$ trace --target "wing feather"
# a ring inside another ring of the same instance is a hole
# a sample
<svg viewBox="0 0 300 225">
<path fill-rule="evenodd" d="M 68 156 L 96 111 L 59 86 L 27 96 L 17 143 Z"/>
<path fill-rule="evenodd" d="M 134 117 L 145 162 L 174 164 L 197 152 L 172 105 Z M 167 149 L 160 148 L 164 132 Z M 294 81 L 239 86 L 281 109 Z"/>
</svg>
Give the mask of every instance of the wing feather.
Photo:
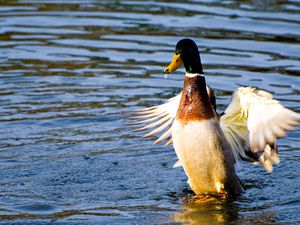
<svg viewBox="0 0 300 225">
<path fill-rule="evenodd" d="M 146 138 L 154 135 L 162 131 L 172 123 L 173 122 L 171 119 L 163 123 L 158 127 L 147 134 L 142 137 L 145 138 Z"/>
<path fill-rule="evenodd" d="M 245 87 L 243 88 L 238 88 L 233 94 L 231 102 L 220 119 L 220 125 L 226 137 L 232 148 L 234 157 L 237 160 L 251 157 L 260 163 L 267 171 L 272 172 L 272 163 L 278 163 L 279 161 L 276 143 L 276 139 L 279 138 L 284 137 L 286 131 L 294 130 L 294 126 L 300 123 L 300 115 L 282 106 L 279 101 L 275 100 L 270 93 L 250 87 Z"/>
<path fill-rule="evenodd" d="M 139 128 L 133 131 L 142 131 L 147 129 L 152 128 L 165 123 L 165 122 L 170 120 L 170 119 L 169 115 L 164 115 L 166 116 L 161 116 L 158 120 L 143 127 Z"/>
<path fill-rule="evenodd" d="M 137 128 L 133 131 L 151 130 L 147 134 L 142 137 L 145 138 L 153 136 L 161 132 L 163 132 L 154 143 L 156 144 L 161 142 L 167 139 L 166 146 L 172 143 L 171 137 L 172 131 L 172 125 L 174 120 L 176 116 L 177 110 L 178 109 L 181 97 L 181 93 L 176 96 L 170 99 L 166 103 L 156 106 L 144 109 L 138 110 L 132 113 L 136 116 L 132 116 L 131 119 L 136 120 L 131 125 L 138 125 L 142 124 L 142 125 L 146 124 L 145 126 Z"/>
<path fill-rule="evenodd" d="M 267 171 L 272 172 L 273 164 L 279 163 L 278 151 L 276 144 L 277 139 L 285 136 L 285 132 L 294 129 L 294 126 L 300 123 L 300 115 L 282 106 L 279 101 L 273 99 L 272 93 L 250 87 L 243 87 L 235 90 L 230 103 L 223 114 L 220 118 L 220 125 L 228 142 L 231 146 L 235 160 L 238 161 L 242 159 L 253 162 L 259 162 Z M 179 105 L 181 97 L 181 93 L 163 104 L 135 111 L 134 116 L 130 118 L 136 121 L 130 124 L 138 126 L 145 125 L 134 130 L 139 131 L 149 130 L 149 132 L 142 137 L 147 138 L 162 133 L 155 141 L 155 144 L 166 141 L 165 145 L 172 145 L 172 127 Z M 211 89 L 207 87 L 209 92 L 213 94 Z M 180 165 L 179 161 L 176 166 Z"/>
<path fill-rule="evenodd" d="M 162 134 L 154 143 L 155 144 L 157 144 L 165 140 L 170 137 L 171 137 L 172 133 L 172 127 L 170 127 L 167 131 Z"/>
</svg>

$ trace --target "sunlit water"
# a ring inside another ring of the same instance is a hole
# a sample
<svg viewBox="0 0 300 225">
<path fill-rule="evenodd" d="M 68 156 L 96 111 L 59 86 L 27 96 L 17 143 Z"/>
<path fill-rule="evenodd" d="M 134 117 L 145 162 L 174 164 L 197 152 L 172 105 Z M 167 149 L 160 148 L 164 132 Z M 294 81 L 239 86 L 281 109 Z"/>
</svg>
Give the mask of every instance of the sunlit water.
<svg viewBox="0 0 300 225">
<path fill-rule="evenodd" d="M 232 202 L 215 202 L 207 204 L 198 204 L 191 201 L 191 194 L 182 169 L 173 169 L 176 158 L 173 148 L 160 145 L 152 145 L 152 140 L 139 140 L 140 134 L 131 132 L 125 112 L 161 103 L 178 93 L 182 87 L 183 69 L 165 79 L 162 72 L 165 66 L 170 62 L 175 44 L 181 37 L 191 37 L 198 43 L 208 83 L 215 89 L 220 112 L 224 109 L 234 88 L 241 86 L 254 86 L 268 90 L 287 107 L 300 113 L 300 15 L 300 1 L 293 0 L 287 1 L 216 1 L 210 0 L 178 1 L 158 1 L 46 0 L 7 0 L 0 3 L 0 133 L 0 223 L 7 224 L 213 224 L 300 224 L 300 131 L 299 127 L 286 138 L 279 141 L 281 162 L 270 175 L 258 166 L 244 164 L 238 167 L 239 175 L 246 189 L 242 196 Z"/>
</svg>

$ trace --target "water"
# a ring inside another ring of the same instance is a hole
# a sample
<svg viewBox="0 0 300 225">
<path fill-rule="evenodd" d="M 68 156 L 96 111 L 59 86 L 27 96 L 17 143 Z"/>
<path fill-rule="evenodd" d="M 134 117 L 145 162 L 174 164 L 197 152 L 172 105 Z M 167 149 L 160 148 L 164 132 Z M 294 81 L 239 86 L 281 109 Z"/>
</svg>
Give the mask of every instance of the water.
<svg viewBox="0 0 300 225">
<path fill-rule="evenodd" d="M 238 173 L 246 188 L 242 196 L 232 202 L 216 202 L 208 204 L 197 204 L 190 201 L 190 194 L 183 170 L 171 168 L 177 159 L 171 147 L 165 148 L 161 145 L 152 145 L 152 140 L 139 140 L 140 134 L 131 132 L 125 112 L 161 103 L 178 93 L 182 85 L 182 69 L 164 79 L 163 69 L 170 62 L 175 44 L 181 37 L 191 37 L 198 43 L 208 83 L 215 89 L 220 112 L 224 109 L 234 88 L 241 86 L 254 86 L 268 90 L 287 107 L 300 113 L 300 56 L 300 1 L 295 0 L 285 1 L 230 1 L 196 0 L 183 3 L 179 1 L 162 1 L 39 0 L 1 1 L 0 12 L 0 128 L 0 224 L 211 224 L 300 224 L 300 152 L 300 127 L 279 142 L 281 161 L 272 174 L 268 174 L 259 167 L 245 164 L 238 167 Z"/>
</svg>

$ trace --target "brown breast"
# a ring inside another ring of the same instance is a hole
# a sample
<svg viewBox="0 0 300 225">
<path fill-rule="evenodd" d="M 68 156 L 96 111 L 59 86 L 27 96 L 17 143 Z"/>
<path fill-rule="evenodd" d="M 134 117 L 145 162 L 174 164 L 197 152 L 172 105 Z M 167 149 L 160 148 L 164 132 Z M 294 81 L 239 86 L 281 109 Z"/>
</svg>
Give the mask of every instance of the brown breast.
<svg viewBox="0 0 300 225">
<path fill-rule="evenodd" d="M 199 76 L 191 77 L 185 76 L 184 84 L 183 89 L 182 95 L 179 107 L 177 113 L 176 118 L 181 121 L 185 123 L 189 121 L 198 121 L 210 119 L 216 117 L 216 114 L 211 103 L 207 92 L 205 79 L 204 76 Z"/>
</svg>

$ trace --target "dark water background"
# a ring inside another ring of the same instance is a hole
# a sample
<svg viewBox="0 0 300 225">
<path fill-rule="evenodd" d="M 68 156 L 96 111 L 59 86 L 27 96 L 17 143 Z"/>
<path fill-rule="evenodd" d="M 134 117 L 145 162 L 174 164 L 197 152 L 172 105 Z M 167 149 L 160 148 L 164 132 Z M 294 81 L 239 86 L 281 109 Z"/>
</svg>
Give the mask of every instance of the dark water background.
<svg viewBox="0 0 300 225">
<path fill-rule="evenodd" d="M 182 85 L 183 68 L 165 80 L 162 71 L 171 59 L 176 42 L 182 37 L 191 37 L 198 43 L 208 82 L 216 91 L 220 111 L 224 110 L 232 92 L 238 86 L 254 86 L 268 90 L 287 107 L 300 113 L 300 1 L 294 0 L 238 1 L 228 0 L 224 1 L 210 0 L 175 1 L 159 0 L 147 1 L 59 0 L 0 0 L 0 190 L 0 224 L 7 224 L 300 224 L 300 127 L 279 142 L 281 162 L 270 175 L 259 167 L 245 164 L 238 167 L 239 175 L 247 190 L 240 198 L 232 202 L 201 205 L 189 202 L 188 186 L 182 169 L 171 169 L 177 157 L 171 147 L 165 148 L 161 145 L 152 145 L 152 140 L 139 140 L 139 134 L 131 132 L 126 116 L 123 112 L 161 103 L 178 93 Z"/>
</svg>

